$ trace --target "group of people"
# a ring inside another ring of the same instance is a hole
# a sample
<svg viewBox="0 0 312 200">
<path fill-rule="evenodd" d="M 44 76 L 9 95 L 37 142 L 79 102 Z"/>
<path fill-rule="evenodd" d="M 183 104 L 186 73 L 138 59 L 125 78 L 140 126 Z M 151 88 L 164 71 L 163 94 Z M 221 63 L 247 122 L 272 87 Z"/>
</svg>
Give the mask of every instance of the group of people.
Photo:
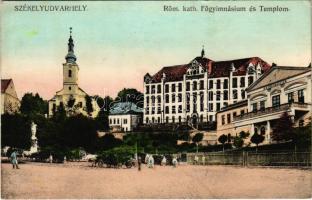
<svg viewBox="0 0 312 200">
<path fill-rule="evenodd" d="M 147 163 L 147 167 L 150 168 L 154 168 L 154 159 L 152 155 L 148 154 L 145 157 L 145 163 Z M 177 159 L 175 156 L 172 160 L 172 163 L 173 167 L 176 167 L 178 163 Z M 138 159 L 138 169 L 139 171 L 141 170 L 142 160 L 140 156 Z M 167 160 L 165 156 L 164 155 L 161 161 L 161 164 L 162 166 L 167 164 Z"/>
</svg>

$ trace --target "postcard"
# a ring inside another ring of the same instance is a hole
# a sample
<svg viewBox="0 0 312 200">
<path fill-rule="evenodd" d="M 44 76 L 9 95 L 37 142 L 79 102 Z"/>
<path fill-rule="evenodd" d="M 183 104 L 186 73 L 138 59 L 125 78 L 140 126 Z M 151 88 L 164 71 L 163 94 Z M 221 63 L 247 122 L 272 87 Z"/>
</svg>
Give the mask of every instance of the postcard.
<svg viewBox="0 0 312 200">
<path fill-rule="evenodd" d="M 5 0 L 1 2 L 0 41 L 1 99 L 1 198 L 8 199 L 164 199 L 282 198 L 311 198 L 311 101 L 311 1 L 305 1 L 143 1 L 51 1 Z"/>
</svg>

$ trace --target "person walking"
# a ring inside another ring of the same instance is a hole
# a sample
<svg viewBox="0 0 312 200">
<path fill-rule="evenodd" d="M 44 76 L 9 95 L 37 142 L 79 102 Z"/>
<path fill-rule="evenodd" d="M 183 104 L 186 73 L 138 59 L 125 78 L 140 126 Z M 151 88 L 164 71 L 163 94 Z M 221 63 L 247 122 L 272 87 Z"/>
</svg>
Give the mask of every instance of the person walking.
<svg viewBox="0 0 312 200">
<path fill-rule="evenodd" d="M 52 163 L 53 161 L 53 157 L 51 153 L 49 157 L 49 162 Z"/>
<path fill-rule="evenodd" d="M 140 155 L 138 158 L 138 171 L 141 171 L 141 167 L 142 161 Z"/>
<path fill-rule="evenodd" d="M 177 159 L 175 156 L 172 160 L 173 167 L 176 167 L 178 163 L 177 160 Z"/>
<path fill-rule="evenodd" d="M 12 151 L 10 158 L 11 156 L 11 160 L 13 168 L 13 169 L 17 168 L 15 169 L 19 169 L 18 165 L 17 154 L 16 150 L 14 148 L 13 153 Z"/>
</svg>

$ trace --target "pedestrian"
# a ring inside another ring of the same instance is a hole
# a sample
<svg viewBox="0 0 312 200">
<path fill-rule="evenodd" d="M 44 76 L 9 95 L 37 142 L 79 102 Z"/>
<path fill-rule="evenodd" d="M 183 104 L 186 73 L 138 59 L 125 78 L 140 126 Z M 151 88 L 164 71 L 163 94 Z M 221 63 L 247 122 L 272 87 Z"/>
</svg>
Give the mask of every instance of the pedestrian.
<svg viewBox="0 0 312 200">
<path fill-rule="evenodd" d="M 53 161 L 53 157 L 51 153 L 49 157 L 49 162 L 52 163 Z"/>
<path fill-rule="evenodd" d="M 177 163 L 177 158 L 175 156 L 172 160 L 173 167 L 176 167 L 178 162 Z"/>
<path fill-rule="evenodd" d="M 166 158 L 164 155 L 162 160 L 161 163 L 162 167 L 164 165 L 166 165 L 166 161 L 167 163 Z"/>
<path fill-rule="evenodd" d="M 138 158 L 138 171 L 141 171 L 141 167 L 142 161 L 140 155 Z"/>
<path fill-rule="evenodd" d="M 148 159 L 148 166 L 149 168 L 153 168 L 154 166 L 154 159 L 152 155 L 150 155 Z"/>
<path fill-rule="evenodd" d="M 65 155 L 64 157 L 64 163 L 68 162 L 67 161 L 67 159 Z"/>
<path fill-rule="evenodd" d="M 10 158 L 11 156 L 11 160 L 13 168 L 14 170 L 14 168 L 19 169 L 18 165 L 17 154 L 16 150 L 14 148 L 13 153 L 12 151 Z"/>
<path fill-rule="evenodd" d="M 194 164 L 196 164 L 197 166 L 199 159 L 197 155 L 196 156 L 195 154 L 194 160 Z"/>
</svg>

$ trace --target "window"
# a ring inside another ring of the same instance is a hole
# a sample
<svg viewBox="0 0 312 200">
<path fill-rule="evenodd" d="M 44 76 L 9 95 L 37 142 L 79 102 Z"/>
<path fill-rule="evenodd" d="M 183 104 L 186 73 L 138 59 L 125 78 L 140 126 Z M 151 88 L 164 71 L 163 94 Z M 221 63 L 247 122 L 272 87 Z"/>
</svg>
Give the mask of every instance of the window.
<svg viewBox="0 0 312 200">
<path fill-rule="evenodd" d="M 158 107 L 157 110 L 157 114 L 161 114 L 161 107 Z"/>
<path fill-rule="evenodd" d="M 260 101 L 260 110 L 263 111 L 265 110 L 265 101 Z"/>
<path fill-rule="evenodd" d="M 157 85 L 157 93 L 161 93 L 161 85 Z"/>
<path fill-rule="evenodd" d="M 193 90 L 197 90 L 197 82 L 195 81 L 193 81 Z"/>
<path fill-rule="evenodd" d="M 174 106 L 172 106 L 172 113 L 175 114 L 176 112 L 176 107 Z"/>
<path fill-rule="evenodd" d="M 226 103 L 225 101 L 223 104 L 224 107 L 227 107 L 228 105 L 227 101 Z"/>
<path fill-rule="evenodd" d="M 213 101 L 213 92 L 211 91 L 209 91 L 209 101 Z"/>
<path fill-rule="evenodd" d="M 245 91 L 243 90 L 241 90 L 241 98 L 244 99 L 245 99 Z"/>
<path fill-rule="evenodd" d="M 190 94 L 188 93 L 186 93 L 186 102 L 189 103 L 190 101 Z"/>
<path fill-rule="evenodd" d="M 233 90 L 233 99 L 237 99 L 238 94 L 237 96 L 237 90 Z"/>
<path fill-rule="evenodd" d="M 157 97 L 157 102 L 160 103 L 161 103 L 161 96 L 159 94 Z"/>
<path fill-rule="evenodd" d="M 249 76 L 248 79 L 248 86 L 250 86 L 253 82 L 253 76 Z"/>
<path fill-rule="evenodd" d="M 112 119 L 111 120 L 110 118 L 109 123 L 112 124 Z"/>
<path fill-rule="evenodd" d="M 200 115 L 200 121 L 202 124 L 203 120 L 203 115 Z"/>
<path fill-rule="evenodd" d="M 155 85 L 152 85 L 151 88 L 151 92 L 153 95 L 156 91 L 155 90 Z"/>
<path fill-rule="evenodd" d="M 169 106 L 166 106 L 165 109 L 165 113 L 168 114 L 169 114 Z"/>
<path fill-rule="evenodd" d="M 195 102 L 193 105 L 193 113 L 196 113 L 197 111 L 197 104 Z"/>
<path fill-rule="evenodd" d="M 146 103 L 148 107 L 149 105 L 149 97 L 146 97 Z"/>
<path fill-rule="evenodd" d="M 166 119 L 166 123 L 169 123 L 169 117 L 167 115 Z"/>
<path fill-rule="evenodd" d="M 117 124 L 119 124 L 119 117 L 117 120 Z"/>
<path fill-rule="evenodd" d="M 304 103 L 305 102 L 304 95 L 304 91 L 302 90 L 298 90 L 298 102 L 300 103 Z"/>
<path fill-rule="evenodd" d="M 209 111 L 211 111 L 212 113 L 213 109 L 213 103 L 209 103 Z"/>
<path fill-rule="evenodd" d="M 181 92 L 182 90 L 182 83 L 179 83 L 178 86 L 178 91 Z"/>
<path fill-rule="evenodd" d="M 204 93 L 202 92 L 200 92 L 199 96 L 200 94 L 200 103 L 203 103 L 204 101 Z"/>
<path fill-rule="evenodd" d="M 213 121 L 213 115 L 209 115 L 209 121 Z"/>
<path fill-rule="evenodd" d="M 203 112 L 204 110 L 204 104 L 202 102 L 200 105 L 200 111 Z"/>
<path fill-rule="evenodd" d="M 165 102 L 168 103 L 169 103 L 169 95 L 167 93 L 165 96 Z"/>
<path fill-rule="evenodd" d="M 186 91 L 190 91 L 190 82 L 186 82 Z"/>
<path fill-rule="evenodd" d="M 178 108 L 178 113 L 182 113 L 182 105 L 179 105 Z"/>
<path fill-rule="evenodd" d="M 148 115 L 149 113 L 149 107 L 146 108 L 146 113 L 144 113 Z"/>
<path fill-rule="evenodd" d="M 237 113 L 235 112 L 233 112 L 233 118 L 237 116 Z"/>
<path fill-rule="evenodd" d="M 156 122 L 155 121 L 155 118 L 153 116 L 152 118 L 152 123 Z"/>
<path fill-rule="evenodd" d="M 216 100 L 219 101 L 220 101 L 220 97 L 221 95 L 220 91 L 217 91 L 216 94 Z"/>
<path fill-rule="evenodd" d="M 182 102 L 182 94 L 180 92 L 178 95 L 178 102 Z"/>
<path fill-rule="evenodd" d="M 240 113 L 241 116 L 245 114 L 245 110 L 241 110 Z"/>
<path fill-rule="evenodd" d="M 171 87 L 172 92 L 175 92 L 176 91 L 176 87 L 175 84 L 172 84 Z"/>
<path fill-rule="evenodd" d="M 169 85 L 167 83 L 165 86 L 165 93 L 169 93 Z"/>
<path fill-rule="evenodd" d="M 186 107 L 186 112 L 189 112 L 190 110 L 190 104 L 187 104 Z"/>
<path fill-rule="evenodd" d="M 152 109 L 151 114 L 155 114 L 155 107 L 152 107 Z"/>
<path fill-rule="evenodd" d="M 252 106 L 252 112 L 256 112 L 257 110 L 257 103 L 253 103 Z"/>
<path fill-rule="evenodd" d="M 127 124 L 127 119 L 124 119 L 124 122 L 122 123 Z"/>
<path fill-rule="evenodd" d="M 240 87 L 245 87 L 245 77 L 241 77 L 240 80 Z"/>
<path fill-rule="evenodd" d="M 71 87 L 69 85 L 69 90 L 71 90 Z"/>
<path fill-rule="evenodd" d="M 172 94 L 172 103 L 175 103 L 175 94 Z"/>
<path fill-rule="evenodd" d="M 220 103 L 217 103 L 216 106 L 216 110 L 219 111 L 220 111 Z"/>
<path fill-rule="evenodd" d="M 161 123 L 161 120 L 159 116 L 157 121 L 159 122 L 157 123 Z"/>
<path fill-rule="evenodd" d="M 72 77 L 72 70 L 68 70 L 68 77 Z"/>
<path fill-rule="evenodd" d="M 182 122 L 181 117 L 180 115 L 178 118 L 179 123 L 181 123 Z"/>
<path fill-rule="evenodd" d="M 212 89 L 213 87 L 213 80 L 210 80 L 209 83 L 209 89 Z"/>
<path fill-rule="evenodd" d="M 221 118 L 222 118 L 222 125 L 226 124 L 225 123 L 225 116 L 223 114 Z"/>
<path fill-rule="evenodd" d="M 204 80 L 201 80 L 200 83 L 200 90 L 203 90 L 204 88 Z"/>
<path fill-rule="evenodd" d="M 175 123 L 175 118 L 176 117 L 172 116 L 172 123 Z"/>
<path fill-rule="evenodd" d="M 152 102 L 152 104 L 155 104 L 156 99 L 155 96 L 151 96 Z"/>
<path fill-rule="evenodd" d="M 272 99 L 272 106 L 274 107 L 278 107 L 280 104 L 280 95 L 275 95 L 277 96 L 273 96 Z"/>
<path fill-rule="evenodd" d="M 197 92 L 193 93 L 193 103 L 197 102 L 197 93 L 195 93 Z"/>
<path fill-rule="evenodd" d="M 231 114 L 227 114 L 227 123 L 231 123 Z"/>
<path fill-rule="evenodd" d="M 149 118 L 147 116 L 146 118 L 146 123 L 150 122 L 149 121 Z"/>
<path fill-rule="evenodd" d="M 217 80 L 217 84 L 216 88 L 219 89 L 221 88 L 221 81 L 219 80 Z"/>
<path fill-rule="evenodd" d="M 233 86 L 233 88 L 237 88 L 237 78 L 233 78 L 232 80 L 233 84 L 232 88 Z"/>
<path fill-rule="evenodd" d="M 293 103 L 294 101 L 293 95 L 294 97 L 293 92 L 290 93 L 288 93 L 288 103 Z"/>
<path fill-rule="evenodd" d="M 151 87 L 147 86 L 146 87 L 146 94 L 149 94 L 150 93 L 149 88 Z"/>
<path fill-rule="evenodd" d="M 224 92 L 223 97 L 224 100 L 228 100 L 228 91 L 226 90 L 224 90 L 223 94 Z"/>
<path fill-rule="evenodd" d="M 116 119 L 114 119 L 113 122 L 113 124 L 116 124 Z"/>
<path fill-rule="evenodd" d="M 226 78 L 223 83 L 223 89 L 228 89 L 228 80 Z"/>
</svg>

